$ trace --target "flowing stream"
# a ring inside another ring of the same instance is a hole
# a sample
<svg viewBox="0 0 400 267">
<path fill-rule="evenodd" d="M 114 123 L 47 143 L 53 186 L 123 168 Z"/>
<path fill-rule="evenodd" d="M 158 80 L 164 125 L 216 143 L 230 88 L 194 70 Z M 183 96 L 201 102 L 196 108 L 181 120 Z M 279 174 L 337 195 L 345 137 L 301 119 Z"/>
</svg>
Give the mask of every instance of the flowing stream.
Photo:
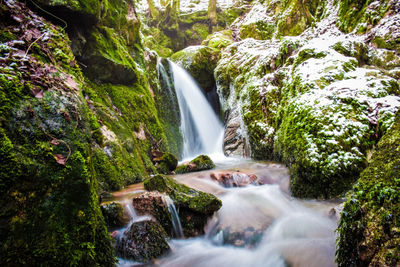
<svg viewBox="0 0 400 267">
<path fill-rule="evenodd" d="M 306 267 L 321 266 L 336 266 L 334 261 L 336 218 L 329 211 L 339 203 L 330 201 L 298 200 L 289 195 L 289 170 L 281 164 L 266 162 L 258 162 L 248 159 L 213 157 L 217 166 L 214 170 L 177 175 L 173 175 L 175 180 L 191 187 L 216 195 L 223 203 L 221 209 L 210 218 L 205 228 L 205 235 L 194 238 L 184 239 L 178 213 L 169 197 L 164 199 L 172 215 L 175 235 L 176 239 L 169 240 L 172 252 L 156 261 L 156 266 L 181 267 L 209 267 L 214 266 L 218 267 L 269 266 L 273 267 L 286 266 L 302 266 Z M 174 82 L 181 113 L 181 128 L 184 139 L 183 158 L 193 158 L 199 154 L 220 155 L 222 151 L 222 138 L 223 128 L 217 117 L 198 87 L 189 74 L 174 63 L 170 62 Z M 114 193 L 112 198 L 107 200 L 127 203 L 126 208 L 131 217 L 131 223 L 140 219 L 132 209 L 131 201 L 133 196 L 143 192 L 143 184 L 136 184 Z M 232 179 L 224 184 L 212 178 L 221 173 L 232 173 Z M 120 259 L 119 266 L 131 266 L 137 263 Z M 256 177 L 255 181 L 250 177 Z"/>
</svg>

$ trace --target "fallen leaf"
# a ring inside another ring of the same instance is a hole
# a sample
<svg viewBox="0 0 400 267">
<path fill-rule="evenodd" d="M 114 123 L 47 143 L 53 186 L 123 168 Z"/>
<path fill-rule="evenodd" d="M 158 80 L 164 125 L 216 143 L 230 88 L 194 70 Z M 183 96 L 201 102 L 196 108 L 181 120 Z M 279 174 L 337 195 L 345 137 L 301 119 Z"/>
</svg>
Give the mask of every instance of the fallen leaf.
<svg viewBox="0 0 400 267">
<path fill-rule="evenodd" d="M 52 139 L 50 143 L 53 145 L 59 145 L 60 143 L 57 139 L 53 139 L 53 141 Z"/>
<path fill-rule="evenodd" d="M 43 90 L 37 87 L 34 87 L 32 90 L 32 92 L 36 99 L 37 98 L 43 98 L 44 94 L 43 96 L 44 93 Z"/>
<path fill-rule="evenodd" d="M 65 79 L 64 84 L 70 88 L 71 89 L 76 90 L 74 91 L 79 91 L 78 85 L 75 81 L 71 76 L 67 76 L 66 81 Z"/>
<path fill-rule="evenodd" d="M 54 154 L 55 158 L 56 158 L 56 162 L 61 165 L 64 165 L 65 167 L 66 163 L 66 159 L 63 155 L 59 154 Z"/>
</svg>

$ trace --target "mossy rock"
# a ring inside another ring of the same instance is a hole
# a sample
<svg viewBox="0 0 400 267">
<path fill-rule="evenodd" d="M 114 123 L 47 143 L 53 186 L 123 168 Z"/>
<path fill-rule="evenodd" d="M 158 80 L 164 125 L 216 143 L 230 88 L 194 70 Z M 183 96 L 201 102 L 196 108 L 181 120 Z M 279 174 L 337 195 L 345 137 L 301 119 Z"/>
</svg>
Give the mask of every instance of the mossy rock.
<svg viewBox="0 0 400 267">
<path fill-rule="evenodd" d="M 92 138 L 90 118 L 92 114 L 83 97 L 81 90 L 84 86 L 82 73 L 77 65 L 69 45 L 70 41 L 60 28 L 50 24 L 26 8 L 23 3 L 15 1 L 0 2 L 1 17 L 0 22 L 3 29 L 22 29 L 29 23 L 29 29 L 41 36 L 45 34 L 52 36 L 47 41 L 39 40 L 28 49 L 29 43 L 22 30 L 14 31 L 16 40 L 8 45 L 2 44 L 0 49 L 1 57 L 7 55 L 7 61 L 0 62 L 0 155 L 0 208 L 1 219 L 0 234 L 0 265 L 5 266 L 41 265 L 52 266 L 77 265 L 88 266 L 112 266 L 114 262 L 114 254 L 104 220 L 100 210 L 99 199 L 97 194 L 98 186 L 95 174 L 90 163 L 91 147 Z M 16 43 L 19 51 L 24 51 L 26 60 L 10 53 Z M 17 25 L 13 17 L 20 20 Z"/>
<path fill-rule="evenodd" d="M 204 234 L 204 228 L 209 217 L 222 206 L 222 202 L 217 198 L 211 194 L 200 191 L 194 189 L 178 183 L 172 178 L 161 175 L 156 176 L 148 179 L 143 183 L 146 190 L 166 193 L 173 201 L 175 206 L 178 211 L 181 223 L 183 228 L 183 232 L 186 237 L 196 236 Z M 155 214 L 167 231 L 171 231 L 171 222 L 165 220 L 165 209 L 159 209 L 160 205 L 156 204 Z M 152 211 L 150 214 L 155 215 Z M 152 205 L 154 208 L 154 200 Z"/>
<path fill-rule="evenodd" d="M 374 26 L 378 24 L 381 19 L 386 15 L 388 10 L 393 6 L 394 6 L 394 2 L 387 0 L 380 1 L 379 4 L 374 3 L 370 1 L 364 0 L 351 1 L 349 0 L 342 0 L 340 1 L 336 0 L 339 6 L 337 25 L 341 31 L 348 32 L 355 31 L 358 33 L 363 33 L 370 29 Z"/>
<path fill-rule="evenodd" d="M 166 240 L 168 238 L 166 233 L 159 223 L 150 219 L 137 222 L 135 222 L 127 229 L 116 243 L 117 254 L 122 257 L 145 263 L 157 258 L 168 252 L 170 248 Z"/>
<path fill-rule="evenodd" d="M 231 30 L 227 30 L 220 32 L 216 32 L 207 36 L 207 37 L 201 44 L 212 48 L 220 50 L 228 46 L 233 43 L 232 32 Z"/>
<path fill-rule="evenodd" d="M 211 159 L 206 155 L 201 155 L 187 163 L 184 163 L 176 168 L 175 173 L 180 174 L 185 173 L 198 171 L 207 170 L 211 169 L 215 167 L 215 165 Z"/>
<path fill-rule="evenodd" d="M 336 259 L 339 266 L 398 266 L 400 262 L 400 158 L 400 113 L 398 113 L 395 123 L 392 127 L 382 138 L 379 142 L 368 167 L 362 173 L 358 181 L 348 195 L 344 207 L 339 223 L 338 232 Z"/>
<path fill-rule="evenodd" d="M 129 220 L 124 214 L 124 210 L 121 204 L 120 203 L 112 202 L 112 203 L 101 204 L 101 211 L 108 227 L 112 228 L 117 227 L 121 227 L 127 224 Z"/>
<path fill-rule="evenodd" d="M 190 73 L 200 86 L 204 92 L 208 92 L 212 91 L 215 86 L 215 81 L 213 73 L 219 59 L 219 50 L 206 46 L 192 46 L 184 49 L 176 53 L 171 56 L 172 61 L 176 62 Z"/>
<path fill-rule="evenodd" d="M 220 200 L 211 194 L 200 191 L 194 189 L 178 183 L 172 178 L 165 176 L 161 175 L 157 175 L 148 179 L 144 181 L 144 188 L 149 191 L 155 191 L 162 192 L 168 194 L 177 206 L 184 207 L 196 212 L 207 215 L 211 214 L 216 211 L 220 208 L 222 204 Z"/>
<path fill-rule="evenodd" d="M 153 163 L 154 162 L 158 172 L 161 174 L 169 174 L 176 169 L 178 162 L 177 158 L 172 154 L 167 152 L 165 152 L 153 151 L 153 156 L 156 155 L 155 159 L 154 157 L 153 159 Z"/>
</svg>

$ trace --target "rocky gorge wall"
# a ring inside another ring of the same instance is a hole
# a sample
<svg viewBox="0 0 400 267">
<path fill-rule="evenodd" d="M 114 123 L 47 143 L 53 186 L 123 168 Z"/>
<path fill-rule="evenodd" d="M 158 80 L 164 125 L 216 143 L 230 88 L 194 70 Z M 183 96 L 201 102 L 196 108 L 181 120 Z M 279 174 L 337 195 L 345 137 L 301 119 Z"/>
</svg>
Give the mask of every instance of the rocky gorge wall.
<svg viewBox="0 0 400 267">
<path fill-rule="evenodd" d="M 0 175 L 1 207 L 0 216 L 1 266 L 41 265 L 52 266 L 66 265 L 95 266 L 112 266 L 115 260 L 110 238 L 100 211 L 99 196 L 106 191 L 118 189 L 125 185 L 141 181 L 158 170 L 151 160 L 153 150 L 169 151 L 177 155 L 180 137 L 178 128 L 179 122 L 169 118 L 165 107 L 168 103 L 159 92 L 163 89 L 158 81 L 157 56 L 143 47 L 139 34 L 140 22 L 136 16 L 133 1 L 28 1 L 26 6 L 21 2 L 9 0 L 0 2 L 0 82 L 1 88 L 0 133 Z"/>
</svg>

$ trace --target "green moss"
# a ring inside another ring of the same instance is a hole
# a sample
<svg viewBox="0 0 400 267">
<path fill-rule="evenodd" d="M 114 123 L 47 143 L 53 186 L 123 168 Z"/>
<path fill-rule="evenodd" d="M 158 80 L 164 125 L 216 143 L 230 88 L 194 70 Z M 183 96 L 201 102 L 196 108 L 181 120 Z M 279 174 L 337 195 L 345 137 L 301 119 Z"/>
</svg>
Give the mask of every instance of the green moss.
<svg viewBox="0 0 400 267">
<path fill-rule="evenodd" d="M 110 203 L 109 203 L 101 205 L 101 211 L 108 227 L 121 227 L 125 225 L 126 221 L 124 217 L 124 210 L 121 204 L 114 202 Z"/>
<path fill-rule="evenodd" d="M 203 90 L 203 91 L 208 92 L 212 90 L 215 85 L 215 81 L 213 73 L 219 59 L 220 55 L 218 50 L 210 47 L 204 46 L 195 46 L 179 51 L 171 56 L 171 59 L 176 62 L 177 62 L 189 72 L 198 83 Z"/>
<path fill-rule="evenodd" d="M 400 230 L 400 199 L 399 195 L 400 187 L 400 162 L 399 158 L 400 126 L 400 117 L 398 113 L 395 122 L 391 129 L 384 135 L 378 144 L 376 151 L 373 155 L 369 166 L 362 173 L 357 183 L 348 195 L 341 217 L 337 231 L 339 234 L 337 242 L 338 246 L 336 257 L 339 266 L 360 265 L 387 266 L 397 266 L 400 262 Z"/>
<path fill-rule="evenodd" d="M 232 32 L 231 30 L 227 30 L 220 32 L 216 32 L 207 36 L 207 38 L 201 44 L 219 50 L 224 48 L 228 46 L 233 43 Z"/>
<path fill-rule="evenodd" d="M 145 180 L 144 185 L 145 189 L 151 191 L 156 191 L 168 194 L 176 205 L 187 208 L 193 211 L 203 214 L 211 214 L 222 206 L 222 202 L 211 194 L 202 192 L 178 183 L 172 178 L 162 175 L 158 175 Z"/>
<path fill-rule="evenodd" d="M 190 172 L 205 170 L 211 169 L 215 167 L 215 165 L 211 159 L 206 155 L 200 155 L 189 162 L 181 165 L 176 168 L 175 172 L 179 174 Z"/>
<path fill-rule="evenodd" d="M 177 166 L 178 162 L 177 158 L 172 154 L 165 151 L 160 159 L 157 159 L 157 163 L 156 167 L 158 172 L 161 174 L 168 174 L 175 170 Z"/>
<path fill-rule="evenodd" d="M 169 251 L 169 246 L 166 240 L 167 239 L 167 235 L 164 230 L 159 223 L 152 220 L 143 220 L 138 222 L 134 222 L 130 227 L 126 233 L 116 245 L 118 253 L 122 257 L 142 262 L 148 262 L 153 259 L 158 258 Z"/>
<path fill-rule="evenodd" d="M 370 5 L 373 1 L 366 0 L 362 0 L 352 1 L 347 0 L 337 1 L 334 2 L 339 3 L 339 12 L 338 10 L 339 20 L 336 22 L 339 29 L 345 32 L 350 32 L 354 30 L 358 33 L 364 33 L 373 26 L 377 25 L 381 18 L 383 18 L 386 13 L 391 6 L 390 1 L 384 0 L 385 1 L 380 1 L 379 5 Z"/>
</svg>

